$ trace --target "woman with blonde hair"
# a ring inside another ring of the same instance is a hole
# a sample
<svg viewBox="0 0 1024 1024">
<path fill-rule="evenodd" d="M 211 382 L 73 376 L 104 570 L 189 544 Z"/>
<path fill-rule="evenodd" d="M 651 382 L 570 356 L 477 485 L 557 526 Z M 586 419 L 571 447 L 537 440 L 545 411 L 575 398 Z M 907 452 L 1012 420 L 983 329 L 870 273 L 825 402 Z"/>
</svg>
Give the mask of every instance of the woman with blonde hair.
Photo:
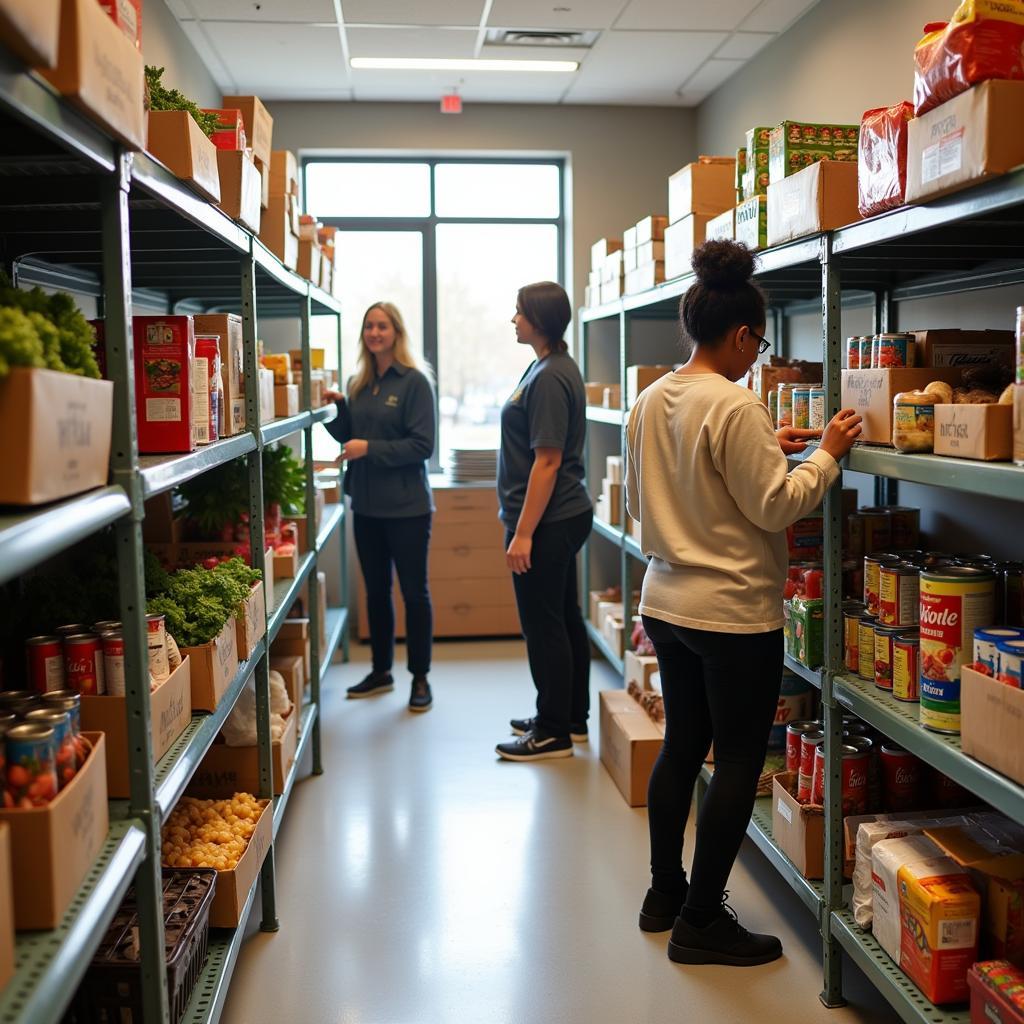
<svg viewBox="0 0 1024 1024">
<path fill-rule="evenodd" d="M 408 710 L 421 713 L 432 707 L 432 693 L 427 678 L 430 669 L 433 625 L 427 571 L 433 504 L 425 463 L 434 452 L 436 429 L 435 404 L 431 379 L 410 351 L 406 329 L 400 311 L 390 302 L 375 302 L 363 316 L 358 370 L 348 383 L 348 394 L 328 391 L 324 397 L 337 403 L 338 415 L 326 428 L 342 445 L 342 457 L 346 463 L 344 490 L 350 496 L 356 546 L 365 584 L 372 651 L 372 670 L 362 681 L 346 690 L 349 698 L 366 698 L 394 690 L 392 670 L 395 642 L 395 622 L 392 595 L 393 568 L 397 571 L 406 611 L 408 668 L 413 678 Z"/>
</svg>

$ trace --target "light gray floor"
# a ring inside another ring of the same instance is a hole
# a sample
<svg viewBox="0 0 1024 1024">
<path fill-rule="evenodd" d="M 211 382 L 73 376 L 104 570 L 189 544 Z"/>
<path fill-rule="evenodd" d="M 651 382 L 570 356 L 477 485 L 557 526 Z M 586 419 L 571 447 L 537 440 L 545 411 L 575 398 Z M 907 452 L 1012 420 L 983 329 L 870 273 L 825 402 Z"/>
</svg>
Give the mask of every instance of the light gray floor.
<svg viewBox="0 0 1024 1024">
<path fill-rule="evenodd" d="M 223 1019 L 228 1024 L 554 1024 L 792 1022 L 842 1024 L 896 1021 L 886 1004 L 851 964 L 847 970 L 849 1007 L 829 1012 L 820 1006 L 820 941 L 808 912 L 752 845 L 746 844 L 731 879 L 732 902 L 746 927 L 781 935 L 785 959 L 760 968 L 679 967 L 665 957 L 665 937 L 641 933 L 635 919 L 648 882 L 646 812 L 628 808 L 598 759 L 596 714 L 590 746 L 578 747 L 574 759 L 525 765 L 497 761 L 492 746 L 507 737 L 507 718 L 532 713 L 532 689 L 521 643 L 438 644 L 434 657 L 435 709 L 417 717 L 406 712 L 407 677 L 400 673 L 395 693 L 371 700 L 345 701 L 343 690 L 366 673 L 366 649 L 353 647 L 354 663 L 333 669 L 324 700 L 325 775 L 297 783 L 277 847 L 279 933 L 253 935 L 243 947 Z M 605 664 L 596 661 L 593 679 L 595 693 L 614 684 Z"/>
</svg>

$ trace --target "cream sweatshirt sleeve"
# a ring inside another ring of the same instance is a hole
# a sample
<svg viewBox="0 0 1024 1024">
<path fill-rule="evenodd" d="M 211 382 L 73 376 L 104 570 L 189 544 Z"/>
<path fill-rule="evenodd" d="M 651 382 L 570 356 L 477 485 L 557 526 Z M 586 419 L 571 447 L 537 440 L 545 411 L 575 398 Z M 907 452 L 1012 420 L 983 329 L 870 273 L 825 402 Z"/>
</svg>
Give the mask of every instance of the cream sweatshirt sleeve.
<svg viewBox="0 0 1024 1024">
<path fill-rule="evenodd" d="M 752 522 L 765 531 L 774 533 L 783 530 L 818 506 L 827 490 L 841 474 L 838 465 L 829 454 L 819 449 L 791 472 L 771 425 L 768 409 L 759 401 L 740 406 L 731 414 L 717 446 L 712 452 L 713 461 L 741 512 Z"/>
<path fill-rule="evenodd" d="M 636 411 L 636 405 L 629 415 L 625 432 L 624 457 L 625 461 L 624 474 L 626 493 L 626 512 L 634 521 L 640 522 L 640 498 L 635 461 L 632 454 L 634 432 L 634 415 Z"/>
</svg>

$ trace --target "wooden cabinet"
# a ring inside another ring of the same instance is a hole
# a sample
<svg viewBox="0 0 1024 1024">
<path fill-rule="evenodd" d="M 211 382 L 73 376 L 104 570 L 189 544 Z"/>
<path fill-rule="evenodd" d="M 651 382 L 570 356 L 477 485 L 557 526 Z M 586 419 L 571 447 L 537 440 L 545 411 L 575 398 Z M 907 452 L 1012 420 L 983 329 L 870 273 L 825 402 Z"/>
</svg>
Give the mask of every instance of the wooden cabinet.
<svg viewBox="0 0 1024 1024">
<path fill-rule="evenodd" d="M 433 605 L 435 637 L 510 636 L 521 634 L 510 571 L 505 564 L 504 546 L 505 530 L 497 517 L 498 507 L 494 486 L 454 486 L 432 481 L 436 510 L 433 522 L 429 560 L 429 579 Z M 364 588 L 360 573 L 358 627 L 360 640 L 369 639 L 369 629 Z M 397 636 L 405 636 L 405 613 L 397 578 L 394 583 Z"/>
</svg>

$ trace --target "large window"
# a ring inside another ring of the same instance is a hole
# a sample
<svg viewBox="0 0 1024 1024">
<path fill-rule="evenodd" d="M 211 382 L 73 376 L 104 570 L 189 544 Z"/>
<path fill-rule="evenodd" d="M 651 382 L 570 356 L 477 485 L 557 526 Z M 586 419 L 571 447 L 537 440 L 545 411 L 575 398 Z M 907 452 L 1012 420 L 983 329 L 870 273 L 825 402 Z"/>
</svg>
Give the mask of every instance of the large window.
<svg viewBox="0 0 1024 1024">
<path fill-rule="evenodd" d="M 306 211 L 337 228 L 337 271 L 342 308 L 343 376 L 353 373 L 358 352 L 362 313 L 373 301 L 394 302 L 403 314 L 414 350 L 432 365 L 437 378 L 440 431 L 438 451 L 442 465 L 450 449 L 497 447 L 499 409 L 533 357 L 532 350 L 517 345 L 511 321 L 518 287 L 531 281 L 564 279 L 563 167 L 560 161 L 411 159 L 404 160 L 311 158 L 304 163 Z"/>
</svg>

